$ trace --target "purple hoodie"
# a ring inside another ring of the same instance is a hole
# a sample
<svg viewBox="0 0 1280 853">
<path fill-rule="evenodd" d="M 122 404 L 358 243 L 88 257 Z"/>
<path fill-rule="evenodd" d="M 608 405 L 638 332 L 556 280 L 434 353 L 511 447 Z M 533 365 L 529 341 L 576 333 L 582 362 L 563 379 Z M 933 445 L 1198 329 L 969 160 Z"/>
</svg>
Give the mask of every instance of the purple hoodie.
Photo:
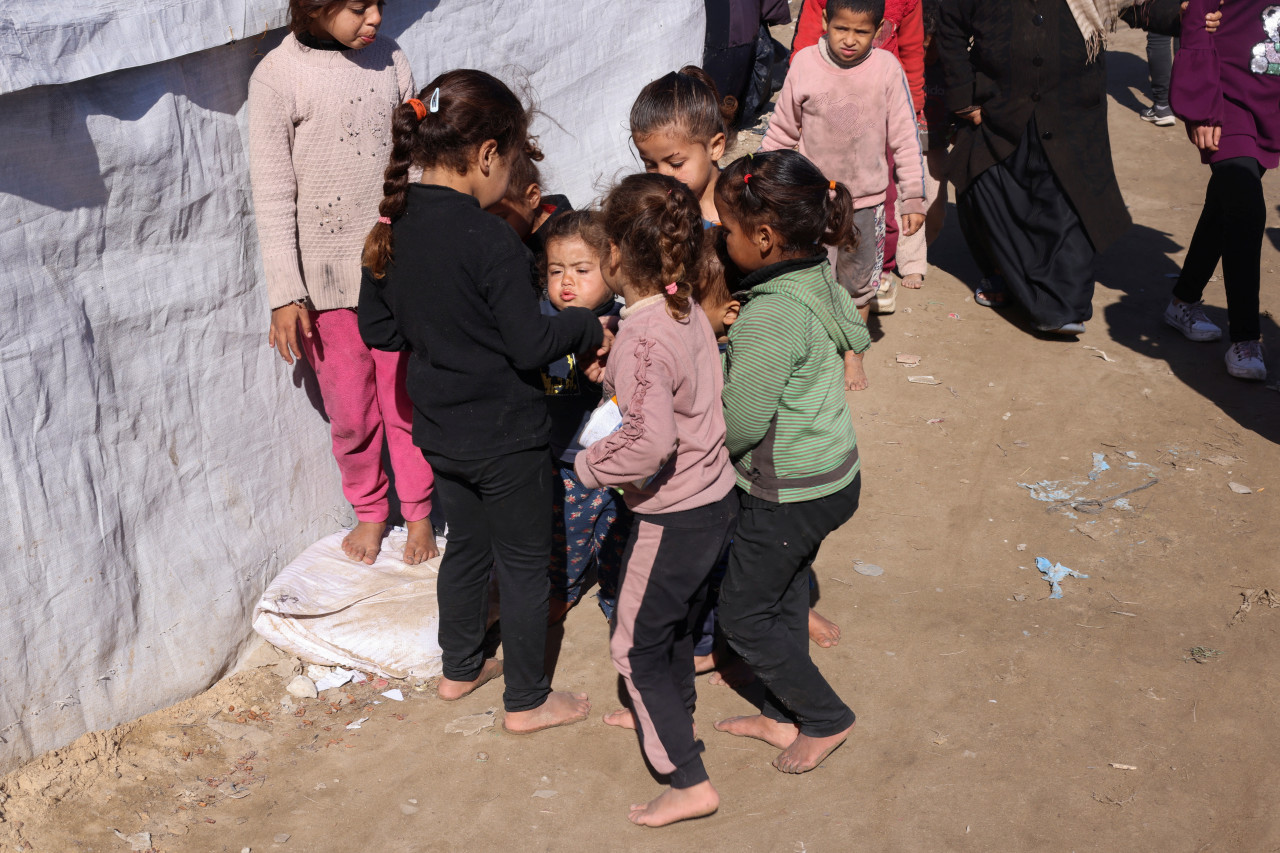
<svg viewBox="0 0 1280 853">
<path fill-rule="evenodd" d="M 1218 31 L 1210 36 L 1202 25 L 1206 14 L 1218 9 L 1220 0 L 1191 0 L 1182 17 L 1182 46 L 1175 58 L 1169 99 L 1174 112 L 1190 126 L 1201 124 L 1221 126 L 1222 134 L 1218 152 L 1202 152 L 1202 162 L 1209 163 L 1244 156 L 1256 158 L 1264 168 L 1273 169 L 1280 165 L 1280 6 L 1257 0 L 1233 0 L 1222 6 L 1222 20 Z"/>
</svg>

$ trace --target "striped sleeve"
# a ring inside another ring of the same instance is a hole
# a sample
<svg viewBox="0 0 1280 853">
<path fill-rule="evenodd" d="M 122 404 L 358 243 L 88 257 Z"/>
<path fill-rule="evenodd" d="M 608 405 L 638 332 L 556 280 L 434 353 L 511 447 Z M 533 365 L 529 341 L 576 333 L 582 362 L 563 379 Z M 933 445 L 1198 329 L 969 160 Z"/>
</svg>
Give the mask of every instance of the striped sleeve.
<svg viewBox="0 0 1280 853">
<path fill-rule="evenodd" d="M 731 328 L 724 389 L 722 395 L 727 433 L 726 445 L 732 458 L 738 459 L 761 442 L 776 414 L 788 381 L 805 354 L 804 345 L 808 310 L 786 298 L 763 295 L 752 299 L 747 310 Z"/>
</svg>

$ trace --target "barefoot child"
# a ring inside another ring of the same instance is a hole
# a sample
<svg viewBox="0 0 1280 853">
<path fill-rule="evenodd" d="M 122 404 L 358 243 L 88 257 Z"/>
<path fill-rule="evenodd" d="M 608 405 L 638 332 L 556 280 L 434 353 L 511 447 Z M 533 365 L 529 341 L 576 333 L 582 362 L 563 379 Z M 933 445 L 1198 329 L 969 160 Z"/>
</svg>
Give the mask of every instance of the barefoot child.
<svg viewBox="0 0 1280 853">
<path fill-rule="evenodd" d="M 797 148 L 824 173 L 845 185 L 854 196 L 855 214 L 853 225 L 862 237 L 856 250 L 829 249 L 836 278 L 854 299 L 865 321 L 881 279 L 885 237 L 884 204 L 891 176 L 885 150 L 892 152 L 898 185 L 898 208 L 902 215 L 902 235 L 912 236 L 924 222 L 925 196 L 922 158 L 909 86 L 901 65 L 889 52 L 871 47 L 884 15 L 884 0 L 829 0 L 824 11 L 825 38 L 795 55 L 760 150 L 767 151 Z M 856 354 L 846 353 L 847 386 L 855 391 L 867 388 L 866 374 Z"/>
<path fill-rule="evenodd" d="M 697 197 L 674 178 L 648 174 L 626 177 L 609 194 L 602 211 L 611 253 L 603 271 L 610 287 L 627 301 L 614 349 L 605 369 L 605 394 L 615 396 L 622 420 L 620 428 L 578 454 L 574 467 L 585 487 L 619 486 L 635 517 L 628 543 L 610 644 L 613 661 L 627 686 L 644 754 L 657 773 L 669 776 L 671 787 L 647 804 L 632 806 L 630 821 L 654 827 L 715 812 L 719 799 L 700 758 L 703 746 L 694 736 L 692 713 L 695 700 L 692 630 L 706 595 L 709 574 L 731 536 L 736 512 L 732 472 L 724 445 L 725 428 L 720 403 L 722 380 L 715 340 L 708 322 L 690 295 L 690 284 L 697 275 L 703 231 Z"/>
<path fill-rule="evenodd" d="M 548 446 L 550 427 L 540 375 L 542 366 L 568 353 L 602 354 L 603 325 L 589 309 L 568 307 L 552 318 L 541 314 L 533 291 L 531 256 L 510 227 L 483 210 L 506 193 L 512 157 L 528 143 L 528 111 L 503 83 L 482 71 L 456 70 L 442 75 L 394 113 L 391 151 L 377 223 L 366 240 L 359 313 L 361 333 L 370 346 L 391 351 L 409 350 L 408 390 L 414 406 L 414 438 L 435 469 L 439 495 L 450 522 L 449 544 L 439 572 L 438 591 L 444 674 L 437 691 L 442 699 L 458 699 L 503 671 L 499 661 L 483 659 L 489 573 L 494 567 L 503 604 L 502 620 L 505 655 L 504 727 L 512 733 L 527 733 L 584 719 L 590 710 L 585 694 L 551 692 L 544 662 L 548 595 L 547 559 L 551 549 L 551 462 Z M 421 184 L 409 184 L 410 168 L 422 168 Z"/>
<path fill-rule="evenodd" d="M 860 482 L 858 450 L 844 390 L 841 352 L 866 350 L 870 338 L 844 292 L 834 283 L 822 245 L 854 248 L 852 196 L 844 186 L 829 180 L 804 156 L 788 149 L 740 159 L 724 170 L 717 184 L 717 201 L 731 261 L 746 274 L 741 286 L 751 294 L 730 330 L 724 397 L 728 449 L 734 461 L 741 505 L 739 523 L 719 599 L 721 631 L 767 689 L 761 715 L 731 718 L 716 724 L 719 730 L 763 740 L 782 750 L 772 764 L 782 772 L 801 773 L 817 767 L 851 732 L 855 717 L 810 660 L 807 631 L 810 569 L 824 537 L 851 518 L 858 505 Z"/>
<path fill-rule="evenodd" d="M 629 117 L 632 140 L 640 156 L 646 172 L 670 176 L 684 184 L 698 197 L 703 225 L 709 227 L 719 222 L 714 203 L 715 185 L 719 172 L 718 161 L 724 154 L 734 108 L 729 99 L 722 100 L 709 76 L 698 66 L 686 66 L 678 72 L 672 72 L 644 87 L 634 103 Z"/>
<path fill-rule="evenodd" d="M 250 176 L 271 315 L 268 339 L 287 365 L 304 356 L 314 369 L 331 427 L 332 447 L 346 499 L 352 504 L 357 522 L 341 545 L 350 559 L 372 564 L 379 554 L 389 512 L 387 472 L 383 469 L 382 450 L 386 440 L 408 535 L 402 559 L 412 566 L 438 555 L 429 517 L 433 482 L 432 470 L 413 443 L 405 376 L 408 353 L 371 351 L 360 339 L 355 309 L 359 292 L 361 246 L 381 197 L 380 183 L 388 152 L 391 112 L 414 91 L 408 60 L 391 39 L 378 36 L 382 3 L 360 0 L 290 0 L 290 33 L 256 68 L 248 85 Z"/>
<path fill-rule="evenodd" d="M 602 387 L 587 377 L 572 354 L 543 368 L 542 378 L 551 419 L 551 447 L 553 458 L 554 529 L 550 569 L 551 586 L 549 622 L 558 622 L 579 601 L 590 578 L 594 575 L 598 583 L 597 599 L 606 619 L 612 619 L 617 600 L 617 586 L 622 556 L 631 523 L 631 513 L 613 488 L 586 488 L 572 468 L 582 447 L 576 439 L 593 411 L 601 401 Z M 569 211 L 548 221 L 542 230 L 545 242 L 544 277 L 547 283 L 547 298 L 541 302 L 542 313 L 552 317 L 569 306 L 591 309 L 598 317 L 615 318 L 622 307 L 603 278 L 601 267 L 610 252 L 598 214 L 590 211 Z"/>
</svg>

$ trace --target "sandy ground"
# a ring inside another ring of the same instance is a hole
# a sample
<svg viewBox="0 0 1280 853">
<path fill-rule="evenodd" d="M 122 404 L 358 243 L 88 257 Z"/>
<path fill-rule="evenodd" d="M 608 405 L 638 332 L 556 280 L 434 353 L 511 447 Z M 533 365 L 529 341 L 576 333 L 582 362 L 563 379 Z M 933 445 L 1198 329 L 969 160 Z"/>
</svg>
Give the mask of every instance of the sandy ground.
<svg viewBox="0 0 1280 853">
<path fill-rule="evenodd" d="M 855 519 L 830 537 L 819 558 L 820 608 L 844 628 L 840 645 L 813 655 L 859 716 L 854 736 L 814 773 L 786 777 L 769 766 L 775 750 L 712 731 L 713 720 L 751 710 L 739 693 L 701 681 L 697 721 L 723 807 L 709 818 L 657 831 L 632 827 L 626 808 L 659 792 L 630 734 L 601 724 L 600 714 L 616 706 L 617 679 L 607 653 L 606 624 L 591 600 L 570 614 L 559 646 L 555 684 L 592 694 L 593 718 L 584 725 L 518 738 L 492 725 L 473 734 L 444 733 L 449 721 L 500 706 L 500 682 L 452 705 L 404 682 L 405 702 L 385 701 L 373 684 L 339 689 L 292 712 L 280 709 L 284 680 L 267 667 L 232 676 L 204 695 L 45 756 L 0 781 L 0 845 L 4 850 L 125 851 L 150 847 L 159 851 L 692 850 L 1068 850 L 1259 851 L 1280 849 L 1280 750 L 1275 733 L 1280 618 L 1264 597 L 1236 620 L 1249 590 L 1280 589 L 1274 504 L 1280 490 L 1280 394 L 1226 376 L 1221 345 L 1187 343 L 1158 318 L 1200 208 L 1206 175 L 1180 128 L 1162 129 L 1138 121 L 1144 86 L 1141 34 L 1122 32 L 1113 41 L 1111 125 L 1117 171 L 1136 224 L 1101 260 L 1094 321 L 1080 341 L 1038 339 L 1016 317 L 975 306 L 969 294 L 975 275 L 952 218 L 931 254 L 936 265 L 922 291 L 901 293 L 898 313 L 882 318 L 867 362 L 872 387 L 851 396 L 864 460 L 863 504 Z M 1269 230 L 1263 258 L 1263 309 L 1277 309 L 1275 228 Z M 1039 555 L 1089 576 L 1064 580 L 1058 600 L 1033 566 Z M 1226 326 L 1221 283 L 1208 291 L 1209 316 Z M 897 354 L 919 355 L 919 367 L 897 365 Z M 1263 336 L 1280 342 L 1271 312 Z M 1278 184 L 1268 181 L 1268 204 L 1280 202 Z M 937 377 L 938 385 L 909 383 L 917 374 Z"/>
</svg>

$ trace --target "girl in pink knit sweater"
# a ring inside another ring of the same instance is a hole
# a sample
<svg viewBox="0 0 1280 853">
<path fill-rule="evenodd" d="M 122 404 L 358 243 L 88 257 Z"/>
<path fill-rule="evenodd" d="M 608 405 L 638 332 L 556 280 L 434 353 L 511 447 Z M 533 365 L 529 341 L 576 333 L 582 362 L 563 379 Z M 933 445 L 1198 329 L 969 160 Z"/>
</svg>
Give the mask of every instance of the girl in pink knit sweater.
<svg viewBox="0 0 1280 853">
<path fill-rule="evenodd" d="M 392 111 L 414 92 L 408 61 L 392 40 L 378 36 L 382 3 L 365 0 L 290 0 L 290 33 L 257 67 L 249 83 L 250 176 L 271 316 L 268 342 L 289 366 L 304 356 L 314 370 L 322 394 L 345 497 L 353 506 L 358 523 L 342 543 L 348 557 L 371 565 L 379 555 L 389 513 L 388 477 L 381 460 L 384 439 L 388 445 L 408 538 L 402 559 L 414 565 L 438 554 L 430 520 L 433 472 L 411 437 L 411 406 L 404 386 L 408 354 L 372 351 L 361 340 L 355 311 L 360 291 L 362 246 L 382 198 L 382 173 L 388 161 Z"/>
</svg>

